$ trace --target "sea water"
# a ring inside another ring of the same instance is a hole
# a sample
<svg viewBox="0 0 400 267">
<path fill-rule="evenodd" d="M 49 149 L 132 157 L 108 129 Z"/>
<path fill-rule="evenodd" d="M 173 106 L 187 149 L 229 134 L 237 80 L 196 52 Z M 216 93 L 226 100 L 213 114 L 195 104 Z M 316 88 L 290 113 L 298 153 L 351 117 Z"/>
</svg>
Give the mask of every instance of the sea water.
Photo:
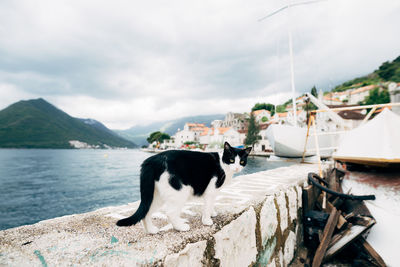
<svg viewBox="0 0 400 267">
<path fill-rule="evenodd" d="M 38 222 L 39 221 L 66 215 L 92 211 L 103 207 L 120 205 L 140 200 L 139 180 L 140 166 L 143 161 L 152 154 L 143 152 L 139 150 L 91 150 L 19 149 L 0 149 L 0 230 Z M 241 174 L 247 174 L 293 164 L 284 162 L 268 162 L 266 158 L 256 157 L 249 157 L 248 164 Z"/>
</svg>

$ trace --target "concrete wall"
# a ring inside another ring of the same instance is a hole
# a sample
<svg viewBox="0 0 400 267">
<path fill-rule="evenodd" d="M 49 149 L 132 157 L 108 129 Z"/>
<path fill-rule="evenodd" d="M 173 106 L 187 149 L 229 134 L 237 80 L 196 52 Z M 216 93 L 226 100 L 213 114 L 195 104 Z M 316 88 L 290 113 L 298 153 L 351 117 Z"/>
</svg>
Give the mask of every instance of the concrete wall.
<svg viewBox="0 0 400 267">
<path fill-rule="evenodd" d="M 221 194 L 217 197 L 216 208 L 218 216 L 213 218 L 214 224 L 210 226 L 203 226 L 200 219 L 201 199 L 194 199 L 185 206 L 183 214 L 191 226 L 191 230 L 187 232 L 178 232 L 172 229 L 162 212 L 154 215 L 154 223 L 163 230 L 155 235 L 146 234 L 140 224 L 130 227 L 116 227 L 115 223 L 118 219 L 132 214 L 138 207 L 139 202 L 117 207 L 109 207 L 88 213 L 71 215 L 40 222 L 36 224 L 0 231 L 0 266 L 62 266 L 66 265 L 87 266 L 233 266 L 288 266 L 301 239 L 301 186 L 305 183 L 308 172 L 317 172 L 317 166 L 308 164 L 304 165 L 297 164 L 289 167 L 236 177 L 230 185 L 221 190 Z"/>
</svg>

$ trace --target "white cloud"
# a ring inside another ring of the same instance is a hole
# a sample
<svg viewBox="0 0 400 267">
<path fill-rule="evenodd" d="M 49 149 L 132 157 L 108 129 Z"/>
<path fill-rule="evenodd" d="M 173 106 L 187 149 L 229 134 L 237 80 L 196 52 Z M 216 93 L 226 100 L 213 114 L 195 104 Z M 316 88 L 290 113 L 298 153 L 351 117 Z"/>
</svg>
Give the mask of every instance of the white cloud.
<svg viewBox="0 0 400 267">
<path fill-rule="evenodd" d="M 6 108 L 8 106 L 15 102 L 17 102 L 21 100 L 27 100 L 32 98 L 36 96 L 34 95 L 19 89 L 13 84 L 4 83 L 0 83 L 0 109 Z"/>
</svg>

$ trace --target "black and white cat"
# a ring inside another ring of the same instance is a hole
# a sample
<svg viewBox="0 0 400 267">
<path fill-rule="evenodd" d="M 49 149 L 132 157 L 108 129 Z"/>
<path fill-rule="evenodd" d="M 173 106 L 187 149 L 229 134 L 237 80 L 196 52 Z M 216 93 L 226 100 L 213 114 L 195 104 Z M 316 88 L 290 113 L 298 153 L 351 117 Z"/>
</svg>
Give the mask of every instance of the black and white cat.
<svg viewBox="0 0 400 267">
<path fill-rule="evenodd" d="M 190 196 L 204 197 L 204 204 L 202 212 L 202 222 L 205 226 L 214 224 L 210 216 L 216 216 L 214 209 L 214 203 L 216 195 L 222 186 L 230 182 L 234 173 L 241 171 L 243 167 L 247 164 L 247 158 L 252 148 L 240 149 L 231 147 L 229 143 L 225 142 L 223 153 L 210 153 L 175 150 L 167 151 L 150 157 L 144 161 L 141 167 L 140 181 L 141 201 L 138 209 L 132 216 L 118 221 L 117 226 L 131 226 L 142 220 L 147 233 L 156 234 L 159 230 L 152 222 L 151 215 L 163 206 L 166 214 L 173 227 L 179 231 L 188 231 L 190 228 L 186 220 L 180 217 L 181 210 Z"/>
</svg>

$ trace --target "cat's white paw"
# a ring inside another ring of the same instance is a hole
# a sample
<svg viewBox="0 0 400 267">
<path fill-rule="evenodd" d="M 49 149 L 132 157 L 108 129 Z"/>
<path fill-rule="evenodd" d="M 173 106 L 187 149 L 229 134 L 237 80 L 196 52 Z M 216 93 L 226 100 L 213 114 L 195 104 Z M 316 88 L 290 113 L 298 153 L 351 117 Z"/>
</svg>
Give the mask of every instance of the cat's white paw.
<svg viewBox="0 0 400 267">
<path fill-rule="evenodd" d="M 186 223 L 181 223 L 183 224 L 175 225 L 174 228 L 178 231 L 188 231 L 190 230 L 190 226 Z"/>
<path fill-rule="evenodd" d="M 146 229 L 149 234 L 157 234 L 159 232 L 159 228 L 158 228 L 154 226 L 150 227 L 149 227 Z"/>
<path fill-rule="evenodd" d="M 211 217 L 216 217 L 218 214 L 214 209 L 211 213 Z"/>
<path fill-rule="evenodd" d="M 210 217 L 206 218 L 203 217 L 202 220 L 203 225 L 210 226 L 214 223 L 213 222 L 211 218 Z"/>
</svg>

